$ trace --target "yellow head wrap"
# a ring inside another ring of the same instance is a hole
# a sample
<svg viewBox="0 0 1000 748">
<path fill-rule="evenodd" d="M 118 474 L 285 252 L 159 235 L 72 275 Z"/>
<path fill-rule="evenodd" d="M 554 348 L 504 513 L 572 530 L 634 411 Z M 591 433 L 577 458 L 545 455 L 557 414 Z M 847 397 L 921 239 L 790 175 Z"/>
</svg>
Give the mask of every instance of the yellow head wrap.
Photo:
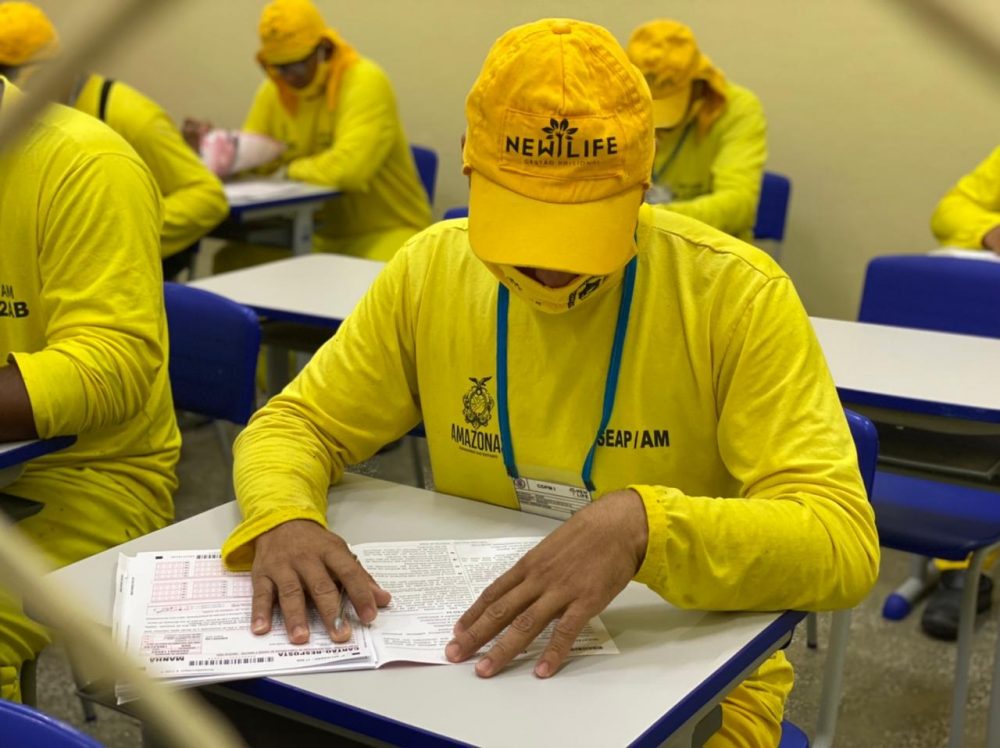
<svg viewBox="0 0 1000 748">
<path fill-rule="evenodd" d="M 301 60 L 309 56 L 325 38 L 333 44 L 333 54 L 329 61 L 329 73 L 326 88 L 327 107 L 331 110 L 335 108 L 338 89 L 344 72 L 359 59 L 358 53 L 332 29 L 327 27 L 320 13 L 310 0 L 274 0 L 263 9 L 259 25 L 260 49 L 256 58 L 277 86 L 282 104 L 293 115 L 298 105 L 298 93 L 285 82 L 273 67 Z"/>
<path fill-rule="evenodd" d="M 20 66 L 31 61 L 45 59 L 52 56 L 58 50 L 58 36 L 52 24 L 42 10 L 29 2 L 1 2 L 0 7 L 0 65 L 11 66 Z"/>
</svg>

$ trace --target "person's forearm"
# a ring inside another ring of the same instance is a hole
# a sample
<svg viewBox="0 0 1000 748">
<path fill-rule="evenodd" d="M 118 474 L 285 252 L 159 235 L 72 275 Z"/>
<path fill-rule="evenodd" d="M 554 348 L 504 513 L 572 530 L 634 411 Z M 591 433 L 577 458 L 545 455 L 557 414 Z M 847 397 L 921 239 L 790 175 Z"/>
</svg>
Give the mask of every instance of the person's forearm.
<svg viewBox="0 0 1000 748">
<path fill-rule="evenodd" d="M 12 364 L 0 367 L 0 442 L 38 438 L 30 401 L 24 382 L 16 365 Z"/>
</svg>

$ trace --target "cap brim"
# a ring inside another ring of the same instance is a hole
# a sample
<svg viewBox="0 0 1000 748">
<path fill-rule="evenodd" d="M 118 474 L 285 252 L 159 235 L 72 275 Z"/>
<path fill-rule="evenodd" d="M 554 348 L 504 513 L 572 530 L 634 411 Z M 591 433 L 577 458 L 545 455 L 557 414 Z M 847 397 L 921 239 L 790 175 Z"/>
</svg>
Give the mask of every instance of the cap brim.
<svg viewBox="0 0 1000 748">
<path fill-rule="evenodd" d="M 677 93 L 665 98 L 652 100 L 652 110 L 654 128 L 671 128 L 677 126 L 683 119 L 688 109 L 692 86 L 688 85 Z"/>
<path fill-rule="evenodd" d="M 605 275 L 622 268 L 636 252 L 634 236 L 644 185 L 637 185 L 610 197 L 592 202 L 565 204 L 535 200 L 511 191 L 472 171 L 470 180 L 469 237 L 473 251 L 482 260 L 489 263 L 533 267 L 587 275 Z"/>
</svg>

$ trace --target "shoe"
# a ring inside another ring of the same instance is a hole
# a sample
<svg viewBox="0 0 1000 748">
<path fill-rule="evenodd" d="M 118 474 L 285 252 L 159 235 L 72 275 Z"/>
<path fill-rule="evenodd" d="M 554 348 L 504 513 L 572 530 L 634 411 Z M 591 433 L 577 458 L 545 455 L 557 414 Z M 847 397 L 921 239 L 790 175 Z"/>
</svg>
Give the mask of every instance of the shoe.
<svg viewBox="0 0 1000 748">
<path fill-rule="evenodd" d="M 933 638 L 948 641 L 957 640 L 959 617 L 965 574 L 965 570 L 949 570 L 942 573 L 937 587 L 928 600 L 921 618 L 921 626 L 925 633 Z M 976 614 L 984 613 L 990 609 L 992 600 L 993 581 L 990 577 L 980 574 L 979 579 Z"/>
</svg>

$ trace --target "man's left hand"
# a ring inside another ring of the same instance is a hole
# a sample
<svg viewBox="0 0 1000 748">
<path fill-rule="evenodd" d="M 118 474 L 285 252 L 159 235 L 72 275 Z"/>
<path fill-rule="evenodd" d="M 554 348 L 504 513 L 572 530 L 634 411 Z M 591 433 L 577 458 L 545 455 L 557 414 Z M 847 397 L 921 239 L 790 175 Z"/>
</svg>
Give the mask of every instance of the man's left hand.
<svg viewBox="0 0 1000 748">
<path fill-rule="evenodd" d="M 453 639 L 446 648 L 446 657 L 453 662 L 464 661 L 509 626 L 493 646 L 476 664 L 476 673 L 484 678 L 494 675 L 519 654 L 555 619 L 559 618 L 550 641 L 534 666 L 535 675 L 544 678 L 556 673 L 570 652 L 572 644 L 590 619 L 601 612 L 627 584 L 640 568 L 645 554 L 648 532 L 644 506 L 638 494 L 630 489 L 609 494 L 578 512 L 526 554 L 508 571 L 490 585 L 456 624 Z"/>
</svg>

